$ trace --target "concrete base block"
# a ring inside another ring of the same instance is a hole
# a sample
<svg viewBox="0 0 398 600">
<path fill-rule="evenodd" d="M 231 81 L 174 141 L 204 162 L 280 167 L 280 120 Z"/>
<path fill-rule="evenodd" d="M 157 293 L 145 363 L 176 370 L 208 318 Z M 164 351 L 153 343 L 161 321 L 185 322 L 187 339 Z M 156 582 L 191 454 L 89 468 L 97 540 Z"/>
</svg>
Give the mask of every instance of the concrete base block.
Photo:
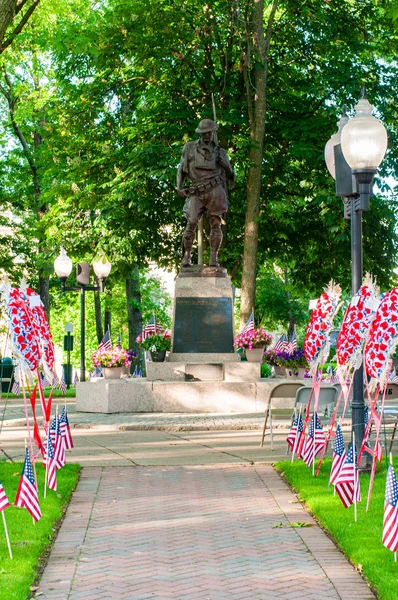
<svg viewBox="0 0 398 600">
<path fill-rule="evenodd" d="M 224 363 L 224 380 L 227 382 L 259 382 L 261 373 L 260 370 L 260 364 L 241 361 L 236 362 L 228 363 Z"/>
<path fill-rule="evenodd" d="M 178 353 L 170 352 L 166 358 L 166 362 L 175 362 L 188 364 L 189 363 L 200 363 L 204 364 L 232 362 L 235 363 L 240 362 L 240 358 L 237 354 L 233 352 L 229 353 Z"/>
<path fill-rule="evenodd" d="M 153 386 L 154 406 L 154 412 L 185 412 L 199 413 L 206 412 L 217 413 L 234 412 L 249 413 L 256 412 L 256 385 L 252 383 L 201 382 L 188 382 L 171 384 L 167 382 L 154 382 Z"/>
<path fill-rule="evenodd" d="M 185 381 L 185 363 L 181 363 L 173 362 L 174 363 L 164 362 L 157 363 L 151 362 L 147 362 L 146 365 L 147 381 Z"/>
<path fill-rule="evenodd" d="M 95 382 L 78 382 L 76 390 L 76 411 L 81 412 L 114 413 L 127 412 L 207 413 L 227 413 L 231 412 L 244 413 L 264 412 L 271 392 L 274 387 L 286 380 L 276 379 L 265 379 L 251 382 L 247 381 L 200 381 L 188 382 L 175 380 L 166 382 L 160 381 L 148 381 L 144 379 L 133 379 L 105 380 L 101 379 Z M 292 408 L 294 404 L 294 398 L 276 398 L 272 403 L 274 408 Z"/>
<path fill-rule="evenodd" d="M 154 412 L 154 401 L 152 393 L 152 383 L 144 380 L 134 379 L 104 380 L 102 379 L 95 382 L 78 382 L 76 389 L 76 411 L 81 412 L 111 413 L 132 412 Z"/>
</svg>

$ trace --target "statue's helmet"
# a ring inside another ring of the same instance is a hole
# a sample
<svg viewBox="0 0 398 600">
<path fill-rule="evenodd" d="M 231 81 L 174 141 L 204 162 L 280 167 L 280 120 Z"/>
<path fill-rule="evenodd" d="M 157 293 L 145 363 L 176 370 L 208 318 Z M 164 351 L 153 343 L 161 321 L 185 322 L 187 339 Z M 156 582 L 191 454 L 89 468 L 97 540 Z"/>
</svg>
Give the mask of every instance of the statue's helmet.
<svg viewBox="0 0 398 600">
<path fill-rule="evenodd" d="M 208 132 L 216 131 L 218 129 L 218 125 L 213 121 L 209 119 L 203 119 L 205 120 L 201 120 L 195 132 L 200 134 Z"/>
</svg>

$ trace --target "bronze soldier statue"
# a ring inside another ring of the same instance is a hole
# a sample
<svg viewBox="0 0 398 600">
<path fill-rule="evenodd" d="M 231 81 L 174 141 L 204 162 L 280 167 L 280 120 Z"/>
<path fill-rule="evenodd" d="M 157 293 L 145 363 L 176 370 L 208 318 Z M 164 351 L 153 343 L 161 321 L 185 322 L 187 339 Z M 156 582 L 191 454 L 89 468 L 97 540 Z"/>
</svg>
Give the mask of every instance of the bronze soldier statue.
<svg viewBox="0 0 398 600">
<path fill-rule="evenodd" d="M 177 190 L 179 195 L 186 198 L 184 209 L 184 214 L 187 220 L 187 225 L 183 235 L 183 245 L 184 253 L 181 267 L 191 266 L 191 253 L 198 221 L 205 211 L 207 213 L 211 230 L 210 237 L 210 266 L 219 267 L 218 253 L 222 240 L 222 231 L 221 227 L 222 215 L 227 212 L 228 205 L 227 186 L 232 187 L 235 180 L 235 175 L 225 150 L 213 141 L 213 134 L 218 129 L 218 125 L 208 118 L 200 122 L 196 130 L 201 136 L 197 141 L 189 142 L 184 146 L 177 176 Z M 192 184 L 187 187 L 183 187 L 187 177 Z"/>
</svg>

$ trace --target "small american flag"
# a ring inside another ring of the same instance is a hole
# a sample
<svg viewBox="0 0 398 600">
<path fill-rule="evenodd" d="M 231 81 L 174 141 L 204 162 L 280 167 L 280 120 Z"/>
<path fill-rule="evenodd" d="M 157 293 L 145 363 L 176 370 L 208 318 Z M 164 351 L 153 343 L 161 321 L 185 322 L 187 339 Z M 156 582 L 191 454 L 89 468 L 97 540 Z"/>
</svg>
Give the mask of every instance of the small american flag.
<svg viewBox="0 0 398 600">
<path fill-rule="evenodd" d="M 71 433 L 67 414 L 65 406 L 64 406 L 61 413 L 60 420 L 60 425 L 61 435 L 63 436 L 65 444 L 65 448 L 68 450 L 72 449 L 74 446 Z"/>
<path fill-rule="evenodd" d="M 320 453 L 324 446 L 326 441 L 324 436 L 323 429 L 321 422 L 317 414 L 318 413 L 314 413 L 309 426 L 309 432 L 306 440 L 304 449 L 303 454 L 303 459 L 307 466 L 311 466 L 313 462 L 313 458 L 317 456 Z M 314 432 L 314 422 L 315 424 L 315 435 Z"/>
<path fill-rule="evenodd" d="M 74 380 L 73 382 L 74 384 L 75 387 L 79 381 L 79 378 L 77 372 L 75 370 Z"/>
<path fill-rule="evenodd" d="M 11 505 L 10 504 L 6 495 L 5 491 L 1 482 L 0 483 L 0 512 L 2 512 L 6 508 Z"/>
<path fill-rule="evenodd" d="M 55 467 L 58 469 L 62 468 L 66 464 L 65 447 L 65 440 L 61 433 L 60 423 L 60 419 L 56 417 L 56 440 L 54 445 L 55 449 L 54 451 Z"/>
<path fill-rule="evenodd" d="M 382 541 L 383 545 L 395 553 L 398 548 L 398 484 L 393 466 L 390 463 L 387 473 L 384 510 L 383 530 Z"/>
<path fill-rule="evenodd" d="M 20 384 L 15 379 L 12 388 L 12 393 L 16 395 L 19 395 L 20 393 Z"/>
<path fill-rule="evenodd" d="M 294 331 L 291 337 L 287 342 L 285 351 L 289 354 L 293 354 L 293 353 L 297 348 L 297 341 L 296 332 Z"/>
<path fill-rule="evenodd" d="M 52 443 L 55 448 L 56 440 L 57 423 L 57 419 L 56 415 L 55 415 L 49 429 L 49 434 L 51 437 Z"/>
<path fill-rule="evenodd" d="M 53 383 L 52 384 L 52 388 L 54 389 L 59 386 L 60 381 L 56 373 L 54 373 Z"/>
<path fill-rule="evenodd" d="M 288 339 L 286 335 L 284 334 L 283 334 L 276 343 L 274 347 L 274 352 L 286 352 L 287 350 Z"/>
<path fill-rule="evenodd" d="M 66 393 L 66 383 L 64 378 L 62 374 L 59 384 L 59 388 L 61 391 L 64 396 Z"/>
<path fill-rule="evenodd" d="M 331 472 L 330 476 L 329 483 L 334 485 L 337 477 L 344 462 L 346 457 L 344 442 L 342 431 L 340 425 L 338 425 L 336 431 L 336 435 L 333 455 L 332 462 Z"/>
<path fill-rule="evenodd" d="M 112 348 L 112 344 L 111 340 L 110 333 L 109 329 L 108 329 L 102 339 L 98 347 L 98 350 L 109 350 Z"/>
<path fill-rule="evenodd" d="M 242 329 L 241 334 L 244 334 L 255 330 L 254 321 L 254 312 L 252 311 L 246 323 Z"/>
<path fill-rule="evenodd" d="M 144 340 L 148 337 L 149 337 L 153 334 L 159 334 L 164 332 L 164 329 L 160 324 L 156 323 L 155 315 L 153 314 L 151 318 L 148 322 L 143 330 L 142 335 L 142 339 Z"/>
<path fill-rule="evenodd" d="M 46 466 L 47 484 L 49 488 L 55 491 L 57 487 L 56 476 L 56 467 L 55 462 L 53 445 L 51 439 L 50 435 L 47 440 L 47 447 Z"/>
<path fill-rule="evenodd" d="M 34 478 L 29 449 L 26 447 L 26 455 L 23 470 L 21 476 L 15 501 L 15 506 L 26 508 L 36 522 L 41 518 L 41 512 L 38 498 L 38 494 Z"/>
<path fill-rule="evenodd" d="M 42 387 L 46 387 L 51 385 L 51 383 L 50 383 L 45 375 L 42 374 L 40 375 Z"/>
<path fill-rule="evenodd" d="M 360 484 L 359 480 L 356 456 L 354 465 L 354 453 L 353 444 L 350 443 L 345 460 L 335 481 L 335 489 L 341 500 L 345 508 L 353 504 L 354 500 L 354 489 L 356 486 L 356 502 L 360 501 Z"/>
<path fill-rule="evenodd" d="M 301 414 L 298 414 L 295 418 L 293 424 L 289 433 L 286 439 L 287 442 L 290 447 L 291 451 L 293 451 L 294 447 L 299 448 L 301 438 L 304 427 L 303 420 Z"/>
</svg>

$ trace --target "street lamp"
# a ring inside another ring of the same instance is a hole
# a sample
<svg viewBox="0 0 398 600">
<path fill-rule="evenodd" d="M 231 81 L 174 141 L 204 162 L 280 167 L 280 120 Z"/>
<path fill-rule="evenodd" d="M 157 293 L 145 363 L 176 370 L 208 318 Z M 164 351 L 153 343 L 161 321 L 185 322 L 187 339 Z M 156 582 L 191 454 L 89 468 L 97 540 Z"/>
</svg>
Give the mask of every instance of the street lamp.
<svg viewBox="0 0 398 600">
<path fill-rule="evenodd" d="M 349 121 L 344 109 L 338 132 L 327 142 L 325 149 L 325 159 L 329 171 L 335 179 L 336 185 L 336 195 L 343 197 L 345 218 L 351 218 L 351 252 L 352 274 L 352 296 L 356 294 L 362 285 L 363 271 L 362 232 L 362 211 L 369 210 L 369 201 L 372 191 L 372 182 L 378 168 L 384 157 L 387 147 L 387 133 L 382 123 L 371 114 L 373 108 L 366 98 L 366 91 L 363 87 L 361 98 L 356 107 L 356 116 Z M 363 365 L 355 371 L 353 386 L 352 419 L 352 429 L 355 433 L 355 438 L 361 446 L 364 434 L 364 408 L 363 385 L 364 379 Z"/>
<path fill-rule="evenodd" d="M 66 282 L 72 270 L 72 261 L 67 255 L 65 249 L 61 246 L 60 255 L 54 260 L 54 269 L 61 282 L 61 288 L 63 293 L 69 291 L 80 291 L 81 333 L 81 344 L 80 348 L 81 352 L 80 369 L 80 381 L 85 381 L 85 291 L 104 291 L 105 282 L 111 270 L 111 264 L 104 254 L 95 258 L 93 264 L 95 274 L 98 280 L 98 284 L 90 285 L 90 263 L 79 263 L 76 265 L 77 273 L 77 283 L 79 287 L 72 287 L 66 286 Z"/>
</svg>

